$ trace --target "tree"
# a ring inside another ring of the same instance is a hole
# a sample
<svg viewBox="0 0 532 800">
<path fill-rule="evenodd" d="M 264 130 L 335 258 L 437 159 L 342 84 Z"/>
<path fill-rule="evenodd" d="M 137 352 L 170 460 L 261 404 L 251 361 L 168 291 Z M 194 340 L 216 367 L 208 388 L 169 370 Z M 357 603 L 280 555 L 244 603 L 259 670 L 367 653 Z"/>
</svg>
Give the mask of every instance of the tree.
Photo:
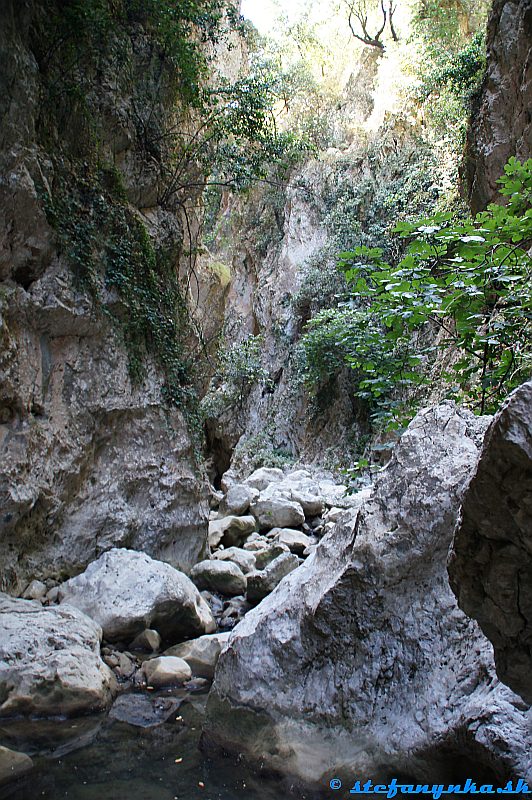
<svg viewBox="0 0 532 800">
<path fill-rule="evenodd" d="M 370 34 L 368 28 L 368 18 L 371 8 L 366 0 L 346 0 L 346 4 L 349 12 L 348 21 L 350 29 L 354 37 L 366 45 L 374 47 L 384 52 L 384 45 L 381 38 L 386 26 L 388 20 L 392 37 L 394 41 L 398 40 L 397 34 L 393 24 L 393 17 L 396 10 L 396 5 L 390 0 L 385 5 L 385 0 L 380 0 L 380 9 L 382 16 L 382 24 L 374 35 Z"/>
</svg>

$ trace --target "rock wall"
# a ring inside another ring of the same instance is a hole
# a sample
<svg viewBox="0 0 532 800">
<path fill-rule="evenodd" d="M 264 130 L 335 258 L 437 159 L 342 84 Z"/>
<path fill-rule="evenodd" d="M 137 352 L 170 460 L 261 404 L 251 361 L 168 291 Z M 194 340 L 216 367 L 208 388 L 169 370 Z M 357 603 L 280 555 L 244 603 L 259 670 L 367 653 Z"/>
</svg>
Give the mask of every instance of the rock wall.
<svg viewBox="0 0 532 800">
<path fill-rule="evenodd" d="M 470 204 L 474 212 L 484 209 L 489 202 L 498 201 L 497 182 L 509 157 L 514 156 L 523 161 L 531 157 L 532 153 L 532 12 L 532 0 L 494 0 L 488 24 L 487 41 L 487 71 L 481 90 L 474 104 L 468 138 L 465 168 Z"/>
<path fill-rule="evenodd" d="M 208 511 L 205 484 L 194 465 L 193 447 L 182 412 L 165 404 L 161 391 L 163 376 L 148 356 L 144 380 L 132 384 L 128 367 L 128 355 L 119 327 L 110 320 L 109 310 L 125 314 L 114 290 L 102 290 L 103 302 L 98 305 L 75 281 L 71 267 L 47 215 L 42 192 L 55 199 L 59 178 L 68 185 L 70 170 L 83 144 L 85 117 L 77 115 L 76 99 L 64 92 L 55 101 L 62 114 L 62 125 L 47 124 L 43 73 L 55 46 L 42 35 L 42 20 L 62 12 L 60 6 L 23 1 L 2 3 L 0 18 L 0 554 L 2 589 L 17 592 L 30 577 L 66 576 L 79 570 L 103 551 L 117 545 L 141 549 L 186 570 L 198 559 L 206 539 Z M 147 222 L 153 240 L 165 243 L 178 262 L 183 230 L 175 201 L 162 199 L 161 175 L 153 158 L 147 158 L 138 133 L 138 110 L 131 92 L 105 64 L 86 100 L 99 130 L 99 160 L 113 165 L 122 182 L 131 213 Z M 169 115 L 164 89 L 151 82 L 153 67 L 140 36 L 132 47 L 132 68 L 148 103 L 158 101 L 151 114 Z"/>
<path fill-rule="evenodd" d="M 477 468 L 465 495 L 451 553 L 449 568 L 451 583 L 461 608 L 470 616 L 477 620 L 494 647 L 498 676 L 528 702 L 532 702 L 532 594 L 532 382 L 528 382 L 515 391 L 490 425 Z"/>
<path fill-rule="evenodd" d="M 530 736 L 525 705 L 496 679 L 490 646 L 475 623 L 461 612 L 450 589 L 446 569 L 447 554 L 462 494 L 476 462 L 488 420 L 446 404 L 421 412 L 410 425 L 370 495 L 358 510 L 347 511 L 310 557 L 236 627 L 219 661 L 207 707 L 204 740 L 228 750 L 242 752 L 266 767 L 290 773 L 310 782 L 324 782 L 335 776 L 352 781 L 353 776 L 385 780 L 399 773 L 420 781 L 462 780 L 473 775 L 492 781 L 511 775 L 530 776 Z"/>
</svg>

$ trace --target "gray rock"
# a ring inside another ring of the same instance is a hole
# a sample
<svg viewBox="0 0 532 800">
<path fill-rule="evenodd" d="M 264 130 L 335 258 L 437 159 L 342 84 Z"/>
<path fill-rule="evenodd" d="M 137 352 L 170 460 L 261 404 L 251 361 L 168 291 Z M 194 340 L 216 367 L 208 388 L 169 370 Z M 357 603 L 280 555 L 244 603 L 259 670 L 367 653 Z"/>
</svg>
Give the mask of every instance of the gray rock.
<svg viewBox="0 0 532 800">
<path fill-rule="evenodd" d="M 242 515 L 247 512 L 252 502 L 257 499 L 259 494 L 258 490 L 250 486 L 243 484 L 235 484 L 229 488 L 228 492 L 221 502 L 220 507 L 220 511 L 225 514 L 232 515 Z"/>
<path fill-rule="evenodd" d="M 137 666 L 134 660 L 125 653 L 121 652 L 115 652 L 117 663 L 113 669 L 115 673 L 120 680 L 129 680 L 134 674 L 136 672 Z"/>
<path fill-rule="evenodd" d="M 223 493 L 227 493 L 231 487 L 237 483 L 237 479 L 234 470 L 229 469 L 222 475 L 221 482 L 221 489 Z"/>
<path fill-rule="evenodd" d="M 76 608 L 67 606 L 57 607 L 43 607 L 39 602 L 17 599 L 0 593 L 0 716 L 27 715 L 75 715 L 103 709 L 109 703 L 114 683 L 113 675 L 100 658 L 101 627 Z"/>
<path fill-rule="evenodd" d="M 208 539 L 210 548 L 214 548 L 220 544 L 224 544 L 224 547 L 237 546 L 244 542 L 248 535 L 257 529 L 256 523 L 254 517 L 249 515 L 240 517 L 232 515 L 217 520 L 211 521 L 209 525 Z"/>
<path fill-rule="evenodd" d="M 247 596 L 248 600 L 253 603 L 259 602 L 274 590 L 283 578 L 299 566 L 299 561 L 297 557 L 290 553 L 283 553 L 276 558 L 266 566 L 264 570 L 250 574 L 248 577 Z"/>
<path fill-rule="evenodd" d="M 211 560 L 205 560 L 195 565 L 191 572 L 191 578 L 198 588 L 217 592 L 223 595 L 240 595 L 245 593 L 247 584 L 246 577 L 238 566 L 231 561 Z"/>
<path fill-rule="evenodd" d="M 146 628 L 156 629 L 165 638 L 174 640 L 214 631 L 215 625 L 211 611 L 189 578 L 169 565 L 152 559 L 144 553 L 123 549 L 112 549 L 90 565 L 84 573 L 61 584 L 61 604 L 67 603 L 75 606 L 90 616 L 101 625 L 105 638 L 110 641 L 129 640 Z"/>
<path fill-rule="evenodd" d="M 478 621 L 482 629 L 493 644 L 498 677 L 532 704 L 532 653 L 530 647 L 532 639 L 532 380 L 515 391 L 494 419 L 488 431 L 477 468 L 465 496 L 449 562 L 451 585 L 463 610 Z"/>
<path fill-rule="evenodd" d="M 475 623 L 461 612 L 449 587 L 446 566 L 447 554 L 462 496 L 477 460 L 487 421 L 449 403 L 421 412 L 407 429 L 386 468 L 377 477 L 373 495 L 361 508 L 350 511 L 299 569 L 287 576 L 270 596 L 249 612 L 233 632 L 230 646 L 220 655 L 207 707 L 204 736 L 263 764 L 313 782 L 328 780 L 331 775 L 364 775 L 376 780 L 400 773 L 416 776 L 416 781 L 431 782 L 452 774 L 458 758 L 467 773 L 515 774 L 529 781 L 532 777 L 530 717 L 525 703 L 496 679 L 491 647 Z"/>
<path fill-rule="evenodd" d="M 142 673 L 148 686 L 156 688 L 161 688 L 178 685 L 182 684 L 191 678 L 192 674 L 190 667 L 183 659 L 178 657 L 165 655 L 154 658 L 144 662 L 142 666 Z"/>
<path fill-rule="evenodd" d="M 153 697 L 145 693 L 136 693 L 122 694 L 115 700 L 109 712 L 109 718 L 119 722 L 126 723 L 136 727 L 145 728 L 151 728 L 156 727 L 164 723 L 176 713 L 182 700 L 171 697 Z"/>
<path fill-rule="evenodd" d="M 157 630 L 150 629 L 146 629 L 138 634 L 132 642 L 130 646 L 131 650 L 138 650 L 146 652 L 157 652 L 161 646 L 161 637 Z"/>
<path fill-rule="evenodd" d="M 31 758 L 25 754 L 0 746 L 0 786 L 5 786 L 21 778 L 33 769 L 33 763 Z"/>
<path fill-rule="evenodd" d="M 284 553 L 289 552 L 289 549 L 286 544 L 282 544 L 277 541 L 262 549 L 257 551 L 255 555 L 256 570 L 262 570 L 276 558 Z M 280 531 L 283 529 L 275 529 Z"/>
<path fill-rule="evenodd" d="M 245 574 L 251 571 L 255 568 L 255 555 L 251 551 L 235 547 L 230 547 L 226 549 L 216 551 L 213 555 L 213 559 L 225 561 L 230 561 L 236 564 L 241 570 Z"/>
<path fill-rule="evenodd" d="M 176 656 L 186 661 L 190 667 L 193 675 L 211 680 L 214 674 L 214 670 L 220 653 L 225 646 L 230 636 L 230 632 L 222 632 L 209 635 L 203 636 L 193 640 L 179 644 L 165 651 L 165 655 Z"/>
<path fill-rule="evenodd" d="M 311 540 L 309 536 L 299 531 L 286 528 L 288 529 L 282 529 L 276 534 L 275 539 L 279 544 L 287 546 L 291 552 L 297 555 L 303 555 L 304 550 L 311 544 Z"/>
<path fill-rule="evenodd" d="M 252 487 L 260 491 L 264 490 L 272 483 L 276 483 L 283 480 L 284 474 L 282 469 L 263 467 L 256 470 L 244 481 L 245 485 Z"/>
<path fill-rule="evenodd" d="M 45 584 L 41 581 L 33 579 L 28 585 L 24 591 L 21 596 L 23 599 L 34 600 L 40 600 L 44 598 L 47 592 L 47 588 Z"/>
<path fill-rule="evenodd" d="M 60 585 L 52 587 L 46 594 L 45 600 L 47 604 L 53 604 L 59 602 L 60 589 Z"/>
<path fill-rule="evenodd" d="M 305 521 L 305 516 L 302 508 L 299 503 L 280 497 L 274 497 L 267 499 L 260 499 L 251 505 L 251 511 L 253 515 L 257 520 L 260 531 L 277 527 L 284 528 L 288 528 L 300 525 Z"/>
</svg>

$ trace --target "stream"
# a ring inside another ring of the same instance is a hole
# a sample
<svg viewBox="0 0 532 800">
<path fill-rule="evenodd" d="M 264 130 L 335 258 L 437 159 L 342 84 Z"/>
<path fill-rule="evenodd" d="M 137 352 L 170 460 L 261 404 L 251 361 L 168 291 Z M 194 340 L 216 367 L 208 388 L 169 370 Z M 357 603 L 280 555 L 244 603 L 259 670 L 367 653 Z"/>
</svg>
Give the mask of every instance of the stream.
<svg viewBox="0 0 532 800">
<path fill-rule="evenodd" d="M 220 756 L 209 758 L 198 748 L 207 693 L 192 695 L 176 690 L 171 695 L 183 701 L 168 721 L 155 727 L 143 728 L 116 721 L 104 714 L 67 720 L 24 720 L 4 721 L 0 722 L 0 744 L 26 752 L 32 757 L 35 767 L 28 780 L 4 795 L 0 794 L 1 800 L 59 800 L 66 797 L 75 800 L 202 800 L 277 800 L 292 796 L 304 800 L 317 800 L 318 795 L 300 790 L 285 780 L 262 774 L 234 758 Z M 160 692 L 160 696 L 168 697 L 168 692 Z"/>
</svg>

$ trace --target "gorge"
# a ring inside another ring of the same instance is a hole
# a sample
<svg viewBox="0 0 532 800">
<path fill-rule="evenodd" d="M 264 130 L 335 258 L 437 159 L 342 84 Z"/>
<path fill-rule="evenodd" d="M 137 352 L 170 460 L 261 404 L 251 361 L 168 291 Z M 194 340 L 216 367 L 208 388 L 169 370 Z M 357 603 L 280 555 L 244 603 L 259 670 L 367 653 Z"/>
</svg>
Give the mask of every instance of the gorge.
<svg viewBox="0 0 532 800">
<path fill-rule="evenodd" d="M 530 260 L 532 240 L 532 3 L 528 0 L 410 0 L 291 5 L 277 15 L 268 34 L 256 29 L 232 0 L 5 0 L 0 9 L 0 799 L 116 797 L 120 800 L 208 797 L 212 800 L 347 797 L 355 779 L 427 785 L 475 781 L 495 788 L 520 779 L 532 785 L 532 593 L 532 422 Z"/>
</svg>

